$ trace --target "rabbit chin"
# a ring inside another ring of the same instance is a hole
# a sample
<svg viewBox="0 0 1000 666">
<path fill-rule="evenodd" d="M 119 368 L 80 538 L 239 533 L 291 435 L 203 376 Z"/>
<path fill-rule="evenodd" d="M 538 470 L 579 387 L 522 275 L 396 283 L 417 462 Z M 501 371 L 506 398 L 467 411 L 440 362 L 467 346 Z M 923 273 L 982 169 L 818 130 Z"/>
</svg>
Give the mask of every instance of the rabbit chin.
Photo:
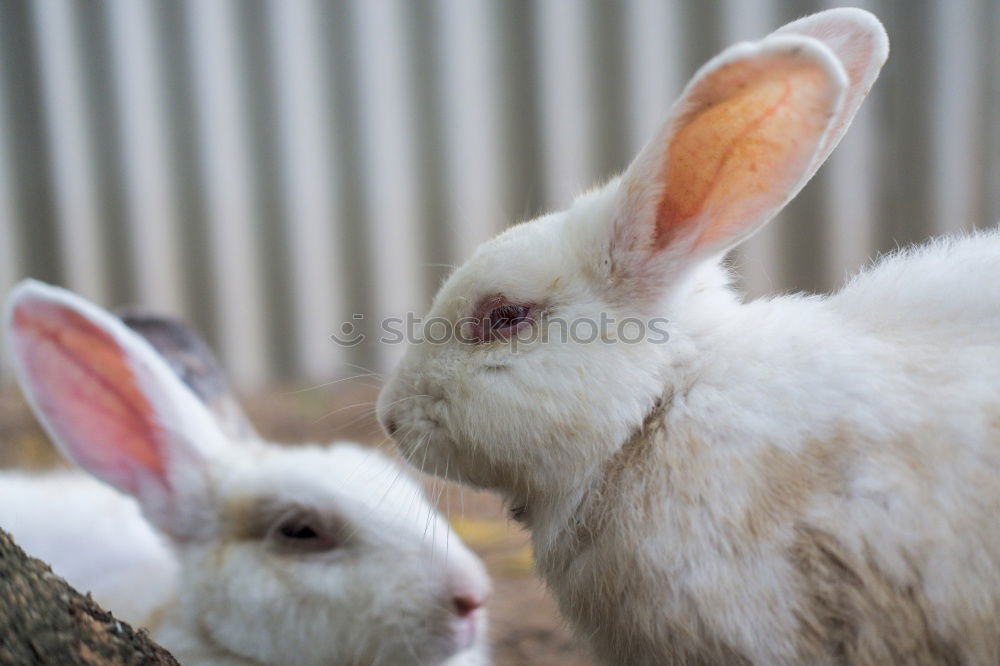
<svg viewBox="0 0 1000 666">
<path fill-rule="evenodd" d="M 466 617 L 456 618 L 452 621 L 452 647 L 449 656 L 443 661 L 442 666 L 486 666 L 489 662 L 489 653 L 487 639 L 487 622 L 485 609 L 478 609 Z"/>
<path fill-rule="evenodd" d="M 427 633 L 423 641 L 418 637 L 409 638 L 404 644 L 388 654 L 385 646 L 381 645 L 368 657 L 373 664 L 410 664 L 415 663 L 445 666 L 486 666 L 490 663 L 488 642 L 487 619 L 485 609 L 479 609 L 467 616 L 449 619 L 443 631 Z M 357 660 L 352 660 L 345 663 L 367 663 L 364 658 Z"/>
<path fill-rule="evenodd" d="M 470 455 L 469 448 L 449 437 L 442 427 L 418 418 L 414 423 L 402 426 L 407 429 L 407 435 L 396 439 L 398 448 L 408 463 L 423 473 L 480 487 L 489 487 L 488 470 L 480 465 L 475 455 Z"/>
<path fill-rule="evenodd" d="M 397 413 L 401 432 L 394 437 L 398 448 L 408 463 L 424 473 L 474 487 L 496 491 L 506 496 L 524 494 L 511 486 L 511 479 L 523 479 L 525 486 L 533 487 L 537 484 L 527 482 L 527 471 L 523 471 L 520 463 L 515 470 L 512 465 L 496 461 L 492 453 L 495 449 L 494 443 L 485 443 L 464 438 L 455 438 L 449 435 L 448 430 L 435 421 L 415 415 L 415 410 L 399 409 Z M 421 398 L 415 397 L 410 403 L 411 407 L 418 408 Z M 522 467 L 530 469 L 529 464 Z"/>
</svg>

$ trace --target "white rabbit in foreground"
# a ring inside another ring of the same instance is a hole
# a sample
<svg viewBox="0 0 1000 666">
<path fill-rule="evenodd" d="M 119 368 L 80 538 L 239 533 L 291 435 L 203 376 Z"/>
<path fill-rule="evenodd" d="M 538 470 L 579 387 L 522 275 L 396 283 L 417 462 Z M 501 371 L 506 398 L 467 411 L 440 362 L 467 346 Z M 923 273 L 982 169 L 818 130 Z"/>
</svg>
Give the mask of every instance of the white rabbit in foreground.
<svg viewBox="0 0 1000 666">
<path fill-rule="evenodd" d="M 0 522 L 28 552 L 44 558 L 73 584 L 134 623 L 150 627 L 154 637 L 185 664 L 487 664 L 485 601 L 490 587 L 483 566 L 426 502 L 420 486 L 380 453 L 344 443 L 328 447 L 279 447 L 262 442 L 243 416 L 206 348 L 188 329 L 173 320 L 151 317 L 126 317 L 131 326 L 67 291 L 27 280 L 14 290 L 7 307 L 7 332 L 21 387 L 42 423 L 64 454 L 96 477 L 135 498 L 131 499 L 84 475 L 65 472 L 35 478 L 13 471 L 0 475 Z"/>
<path fill-rule="evenodd" d="M 771 218 L 810 178 L 842 136 L 888 54 L 887 38 L 879 21 L 860 9 L 822 12 L 787 25 L 761 41 L 734 45 L 699 70 L 657 135 L 620 178 L 576 201 L 569 210 L 514 227 L 483 246 L 441 287 L 428 317 L 448 319 L 460 334 L 444 344 L 413 344 L 380 397 L 379 417 L 408 459 L 430 471 L 501 493 L 532 533 L 537 565 L 575 629 L 607 664 L 1000 663 L 1000 234 L 995 230 L 934 243 L 884 259 L 829 297 L 785 296 L 744 303 L 730 288 L 721 257 Z M 568 322 L 598 323 L 613 318 L 594 342 L 592 324 L 566 336 Z"/>
</svg>

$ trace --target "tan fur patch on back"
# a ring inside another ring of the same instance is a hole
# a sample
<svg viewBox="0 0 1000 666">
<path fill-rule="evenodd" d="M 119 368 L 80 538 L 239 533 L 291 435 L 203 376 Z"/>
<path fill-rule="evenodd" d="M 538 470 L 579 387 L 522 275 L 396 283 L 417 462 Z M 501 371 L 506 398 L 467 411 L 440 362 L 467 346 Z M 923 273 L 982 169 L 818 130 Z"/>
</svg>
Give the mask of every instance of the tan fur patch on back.
<svg viewBox="0 0 1000 666">
<path fill-rule="evenodd" d="M 751 461 L 757 468 L 761 481 L 749 490 L 750 502 L 741 526 L 748 542 L 766 540 L 776 528 L 789 525 L 806 510 L 813 498 L 822 493 L 835 494 L 842 492 L 845 481 L 846 466 L 853 450 L 851 438 L 842 436 L 807 442 L 801 451 L 792 452 L 772 446 L 762 450 Z"/>
<path fill-rule="evenodd" d="M 927 619 L 927 602 L 922 593 L 919 577 L 908 583 L 892 580 L 867 557 L 858 558 L 831 534 L 812 526 L 800 524 L 795 527 L 796 536 L 788 556 L 800 579 L 803 603 L 798 613 L 802 631 L 802 662 L 807 663 L 832 656 L 838 663 L 861 664 L 960 664 L 961 660 L 956 646 L 935 635 Z"/>
</svg>

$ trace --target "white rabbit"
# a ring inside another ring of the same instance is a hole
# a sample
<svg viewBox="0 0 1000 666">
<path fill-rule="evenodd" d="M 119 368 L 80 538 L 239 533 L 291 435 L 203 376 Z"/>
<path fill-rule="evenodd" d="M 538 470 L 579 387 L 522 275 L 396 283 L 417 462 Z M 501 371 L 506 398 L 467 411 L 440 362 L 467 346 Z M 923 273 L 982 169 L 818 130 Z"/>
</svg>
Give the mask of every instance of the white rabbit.
<svg viewBox="0 0 1000 666">
<path fill-rule="evenodd" d="M 379 418 L 411 462 L 433 472 L 499 492 L 531 531 L 537 564 L 577 632 L 607 664 L 1000 663 L 1000 235 L 995 229 L 887 257 L 833 296 L 787 296 L 742 303 L 720 263 L 723 254 L 768 221 L 807 181 L 839 141 L 888 54 L 888 42 L 879 20 L 861 10 L 841 8 L 798 20 L 758 42 L 733 45 L 698 71 L 660 131 L 621 177 L 577 200 L 569 210 L 514 227 L 486 244 L 443 285 L 428 316 L 453 322 L 456 335 L 445 344 L 412 344 L 379 399 Z"/>
<path fill-rule="evenodd" d="M 95 477 L 132 497 L 127 497 L 96 480 L 65 472 L 35 478 L 11 472 L 0 477 L 0 522 L 28 552 L 42 556 L 73 584 L 132 621 L 145 627 L 184 664 L 487 664 L 485 602 L 490 587 L 484 567 L 428 504 L 419 485 L 382 454 L 353 445 L 282 447 L 261 442 L 233 399 L 210 355 L 193 333 L 171 319 L 132 316 L 124 322 L 65 290 L 27 281 L 15 288 L 8 303 L 7 333 L 20 385 L 39 419 L 64 454 Z"/>
</svg>

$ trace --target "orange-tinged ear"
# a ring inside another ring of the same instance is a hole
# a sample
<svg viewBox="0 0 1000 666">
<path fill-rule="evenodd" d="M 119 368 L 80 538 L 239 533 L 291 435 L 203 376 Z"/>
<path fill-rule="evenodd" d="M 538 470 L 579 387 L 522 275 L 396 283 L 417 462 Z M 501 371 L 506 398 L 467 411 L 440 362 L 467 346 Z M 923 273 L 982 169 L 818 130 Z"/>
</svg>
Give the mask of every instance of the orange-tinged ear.
<svg viewBox="0 0 1000 666">
<path fill-rule="evenodd" d="M 686 87 L 667 121 L 622 176 L 612 216 L 609 280 L 617 300 L 657 302 L 667 284 L 704 259 L 722 254 L 766 223 L 801 189 L 813 172 L 814 161 L 842 105 L 848 78 L 833 52 L 821 42 L 803 35 L 772 36 L 760 42 L 734 45 L 705 65 Z"/>
<path fill-rule="evenodd" d="M 841 101 L 843 85 L 828 59 L 792 45 L 776 52 L 725 62 L 695 81 L 685 98 L 685 108 L 674 122 L 658 177 L 665 185 L 656 213 L 654 244 L 660 250 L 683 234 L 694 233 L 693 249 L 714 245 L 740 232 L 780 208 L 801 186 L 803 177 Z"/>
<path fill-rule="evenodd" d="M 159 442 L 162 435 L 151 404 L 140 388 L 135 373 L 121 347 L 108 332 L 98 327 L 79 312 L 50 301 L 25 298 L 13 304 L 11 319 L 12 342 L 25 387 L 29 386 L 32 399 L 55 440 L 78 464 L 125 491 L 133 494 L 139 490 L 139 475 L 152 476 L 167 486 L 164 462 Z"/>
<path fill-rule="evenodd" d="M 700 262 L 718 257 L 766 224 L 807 183 L 843 135 L 889 54 L 884 28 L 873 15 L 859 9 L 837 9 L 815 14 L 787 25 L 758 42 L 733 45 L 695 73 L 664 125 L 622 176 L 613 205 L 608 282 L 616 300 L 655 303 L 665 296 L 664 288 Z"/>
</svg>

